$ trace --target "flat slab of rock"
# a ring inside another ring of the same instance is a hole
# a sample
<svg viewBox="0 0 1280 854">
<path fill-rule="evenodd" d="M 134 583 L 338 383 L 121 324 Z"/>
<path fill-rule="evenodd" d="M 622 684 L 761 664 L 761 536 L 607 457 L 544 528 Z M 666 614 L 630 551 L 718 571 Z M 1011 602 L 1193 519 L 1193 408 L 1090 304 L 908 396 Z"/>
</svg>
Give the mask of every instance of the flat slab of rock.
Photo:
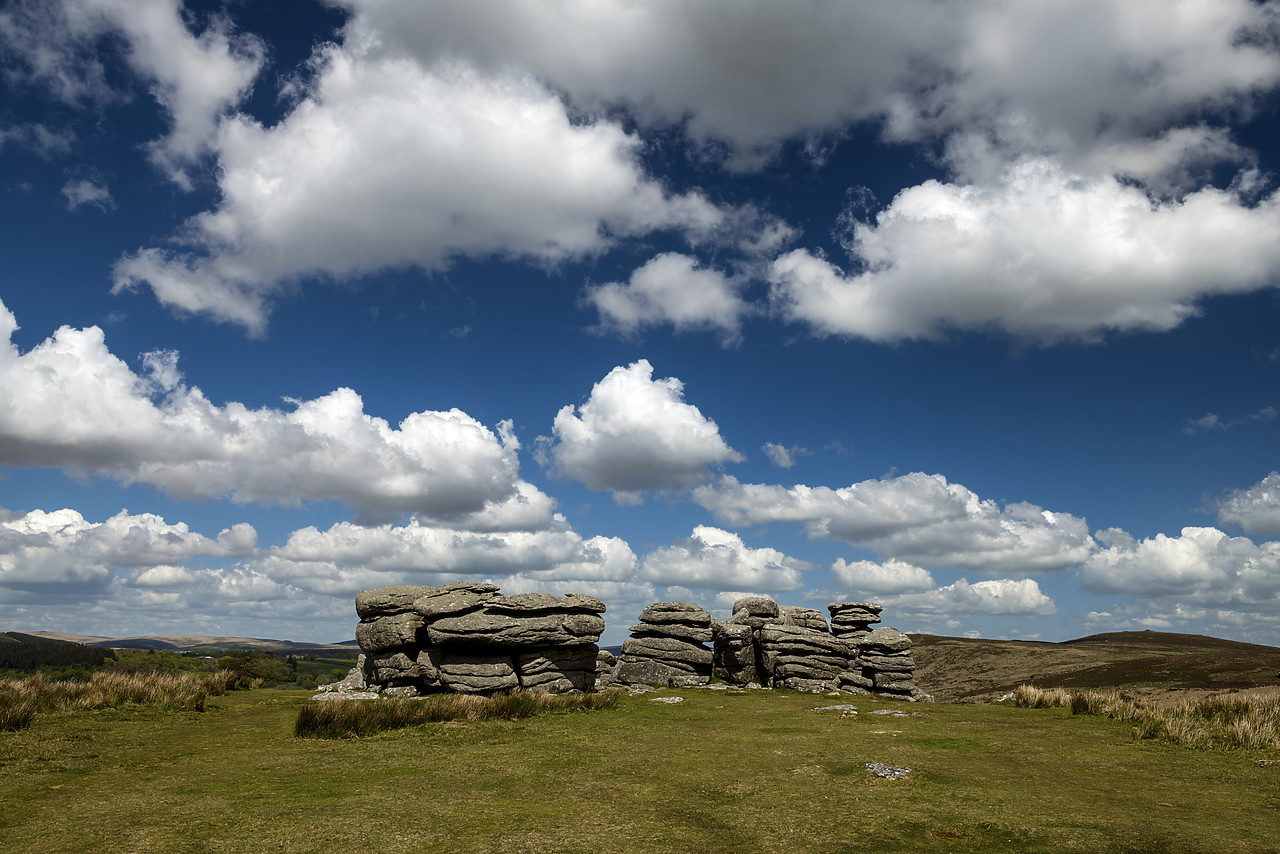
<svg viewBox="0 0 1280 854">
<path fill-rule="evenodd" d="M 908 650 L 913 646 L 910 638 L 893 628 L 884 627 L 875 629 L 866 637 L 861 640 L 860 647 L 868 650 L 896 652 Z"/>
<path fill-rule="evenodd" d="M 890 766 L 882 763 L 874 762 L 870 762 L 865 764 L 869 771 L 876 776 L 884 779 L 893 780 L 901 779 L 910 773 L 912 769 L 903 767 Z"/>
<path fill-rule="evenodd" d="M 780 606 L 780 615 L 785 625 L 793 625 L 808 628 L 825 633 L 830 632 L 826 617 L 816 610 L 797 606 Z"/>
<path fill-rule="evenodd" d="M 397 647 L 415 644 L 418 634 L 424 623 L 422 616 L 412 611 L 377 617 L 359 622 L 356 628 L 356 639 L 362 651 L 370 654 Z"/>
<path fill-rule="evenodd" d="M 612 684 L 625 686 L 638 685 L 657 687 L 688 687 L 708 684 L 711 676 L 695 674 L 653 659 L 641 659 L 629 660 L 623 659 L 615 668 L 612 677 Z"/>
<path fill-rule="evenodd" d="M 652 604 L 644 609 L 639 616 L 639 621 L 643 623 L 661 624 L 670 623 L 681 623 L 702 628 L 711 628 L 711 614 L 701 607 L 684 603 L 674 602 Z"/>
<path fill-rule="evenodd" d="M 438 645 L 461 644 L 524 647 L 551 646 L 573 646 L 596 642 L 606 626 L 600 615 L 579 613 L 519 616 L 478 611 L 465 615 L 440 619 L 427 625 L 426 631 L 431 643 Z"/>
<path fill-rule="evenodd" d="M 485 609 L 491 613 L 522 614 L 572 613 L 595 614 L 605 613 L 605 604 L 599 599 L 582 594 L 572 593 L 562 597 L 558 597 L 542 593 L 526 593 L 494 598 L 485 604 Z"/>
<path fill-rule="evenodd" d="M 362 620 L 411 610 L 414 602 L 418 598 L 438 589 L 433 587 L 417 585 L 396 585 L 366 590 L 357 594 L 355 601 L 357 614 Z"/>
<path fill-rule="evenodd" d="M 629 631 L 633 637 L 665 637 L 683 640 L 699 644 L 711 643 L 713 639 L 712 629 L 692 626 L 684 623 L 675 623 L 655 624 L 643 622 L 630 627 Z"/>
<path fill-rule="evenodd" d="M 622 651 L 624 660 L 628 657 L 637 657 L 652 658 L 695 666 L 703 666 L 709 669 L 713 662 L 713 652 L 701 646 L 673 638 L 653 637 L 633 637 L 624 643 Z"/>
<path fill-rule="evenodd" d="M 413 610 L 429 621 L 469 613 L 480 608 L 486 603 L 498 598 L 496 585 L 486 584 L 452 583 L 436 589 L 420 597 L 413 602 Z"/>
</svg>

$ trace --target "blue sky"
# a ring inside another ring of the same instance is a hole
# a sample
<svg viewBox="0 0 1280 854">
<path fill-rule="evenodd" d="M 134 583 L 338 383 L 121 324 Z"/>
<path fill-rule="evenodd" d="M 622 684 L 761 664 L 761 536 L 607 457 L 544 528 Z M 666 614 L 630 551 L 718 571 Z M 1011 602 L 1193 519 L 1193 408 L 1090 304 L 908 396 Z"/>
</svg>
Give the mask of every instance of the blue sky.
<svg viewBox="0 0 1280 854">
<path fill-rule="evenodd" d="M 1280 202 L 1276 140 L 1280 55 L 1280 5 L 1236 0 L 1004 3 L 440 3 L 403 0 L 183 3 L 178 0 L 14 0 L 0 12 L 0 196 L 4 266 L 0 291 L 0 627 L 102 635 L 219 634 L 329 641 L 353 636 L 355 592 L 384 584 L 490 579 L 507 591 L 590 592 L 608 603 L 606 642 L 619 642 L 644 605 L 675 598 L 720 612 L 746 592 L 819 608 L 846 599 L 884 603 L 886 622 L 911 632 L 1059 640 L 1107 630 L 1153 628 L 1280 644 L 1280 324 Z"/>
</svg>

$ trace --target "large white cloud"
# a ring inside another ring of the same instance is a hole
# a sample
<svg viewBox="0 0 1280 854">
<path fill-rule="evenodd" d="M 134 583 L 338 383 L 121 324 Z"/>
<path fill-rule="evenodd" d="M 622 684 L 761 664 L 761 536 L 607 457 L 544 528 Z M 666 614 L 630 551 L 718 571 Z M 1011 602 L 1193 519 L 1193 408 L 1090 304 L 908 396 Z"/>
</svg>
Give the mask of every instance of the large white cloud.
<svg viewBox="0 0 1280 854">
<path fill-rule="evenodd" d="M 632 581 L 637 560 L 624 540 L 600 536 L 584 539 L 558 517 L 547 529 L 534 531 L 470 532 L 427 525 L 414 520 L 405 525 L 359 526 L 342 521 L 323 531 L 311 526 L 293 532 L 285 545 L 269 550 L 255 566 L 271 578 L 317 592 L 352 595 L 366 588 L 403 583 L 438 584 L 464 577 L 492 578 L 496 583 L 505 576 L 518 574 L 527 579 L 553 582 Z"/>
<path fill-rule="evenodd" d="M 627 283 L 613 282 L 591 286 L 586 290 L 586 300 L 598 310 L 603 327 L 631 334 L 645 327 L 668 323 L 678 331 L 705 328 L 717 330 L 728 344 L 738 339 L 742 319 L 751 310 L 738 292 L 742 283 L 713 269 L 701 268 L 696 258 L 677 253 L 664 253 L 654 257 L 632 273 Z"/>
<path fill-rule="evenodd" d="M 531 76 L 517 71 L 481 72 L 462 60 L 442 59 L 429 63 L 378 54 L 374 42 L 348 43 L 323 49 L 304 97 L 279 124 L 267 128 L 244 116 L 223 121 L 212 145 L 219 159 L 220 204 L 188 222 L 182 238 L 191 251 L 145 249 L 119 260 L 114 276 L 117 290 L 147 284 L 163 303 L 263 330 L 271 296 L 289 282 L 308 276 L 355 277 L 389 268 L 415 266 L 429 271 L 442 269 L 456 256 L 520 258 L 546 264 L 603 251 L 617 238 L 669 228 L 703 233 L 719 225 L 722 214 L 699 194 L 672 195 L 644 175 L 636 159 L 641 140 L 608 120 L 573 121 L 559 97 Z"/>
<path fill-rule="evenodd" d="M 347 37 L 378 38 L 395 51 L 424 59 L 457 53 L 494 68 L 513 64 L 530 69 L 588 106 L 627 104 L 647 122 L 684 122 L 694 140 L 725 140 L 739 163 L 752 163 L 788 137 L 836 131 L 850 121 L 887 117 L 890 135 L 909 140 L 977 127 L 999 148 L 1037 148 L 1051 141 L 1063 148 L 1088 148 L 1130 138 L 1197 111 L 1237 105 L 1280 79 L 1280 59 L 1268 48 L 1276 17 L 1275 5 L 1238 0 L 1059 0 L 1013 5 L 995 0 L 949 4 L 917 0 L 888 4 L 698 2 L 566 1 L 550 16 L 543 5 L 522 0 L 482 4 L 424 3 L 413 0 L 338 0 L 354 13 Z"/>
<path fill-rule="evenodd" d="M 25 354 L 9 341 L 17 325 L 12 313 L 0 303 L 0 400 L 0 465 L 60 467 L 72 473 L 104 475 L 127 483 L 147 483 L 181 499 L 231 498 L 238 501 L 296 503 L 303 500 L 337 499 L 369 517 L 414 512 L 446 518 L 472 516 L 476 525 L 490 527 L 521 512 L 533 525 L 547 516 L 549 499 L 518 481 L 518 442 L 504 422 L 495 433 L 460 410 L 415 412 L 395 427 L 364 412 L 360 396 L 343 388 L 316 399 L 297 402 L 292 410 L 252 409 L 233 402 L 218 406 L 181 381 L 174 353 L 151 353 L 144 360 L 146 375 L 137 374 L 108 350 L 99 327 L 78 330 L 65 327 Z"/>
<path fill-rule="evenodd" d="M 1192 605 L 1248 612 L 1280 613 L 1280 542 L 1255 543 L 1246 537 L 1231 537 L 1214 527 L 1186 527 L 1176 538 L 1162 534 L 1140 541 L 1122 531 L 1112 529 L 1099 535 L 1107 547 L 1086 561 L 1082 574 L 1085 587 L 1095 593 L 1125 593 L 1148 597 L 1170 597 Z"/>
<path fill-rule="evenodd" d="M 153 163 L 178 184 L 189 189 L 193 185 L 186 170 L 206 152 L 220 117 L 241 102 L 265 62 L 265 47 L 257 37 L 234 32 L 226 17 L 213 17 L 204 31 L 195 36 L 188 27 L 181 0 L 62 0 L 52 3 L 19 2 L 0 14 L 0 45 L 6 47 L 24 74 L 67 102 L 109 101 L 124 97 L 109 86 L 105 60 L 96 48 L 105 37 L 119 37 L 124 45 L 124 58 L 132 70 L 148 84 L 151 94 L 171 119 L 170 131 L 147 146 Z"/>
<path fill-rule="evenodd" d="M 935 589 L 935 581 L 928 571 L 908 563 L 892 559 L 881 562 L 866 560 L 848 562 L 838 558 L 831 568 L 833 576 L 847 589 L 861 594 L 890 595 L 914 592 L 925 592 Z"/>
<path fill-rule="evenodd" d="M 860 482 L 841 488 L 744 484 L 729 476 L 694 491 L 693 499 L 724 523 L 736 526 L 789 522 L 802 523 L 810 536 L 839 539 L 861 547 L 872 547 L 886 556 L 925 567 L 948 566 L 991 574 L 1025 573 L 1061 569 L 1084 561 L 1096 547 L 1084 520 L 1066 513 L 1054 513 L 1028 503 L 1000 505 L 938 475 L 914 474 Z"/>
<path fill-rule="evenodd" d="M 644 359 L 625 367 L 616 367 L 594 386 L 588 400 L 579 407 L 565 406 L 556 415 L 553 427 L 554 439 L 542 437 L 540 450 L 544 461 L 557 475 L 582 481 L 591 489 L 612 491 L 619 502 L 638 502 L 640 493 L 649 490 L 681 490 L 704 482 L 710 476 L 708 467 L 744 458 L 723 440 L 715 423 L 683 399 L 683 385 L 677 378 L 652 379 L 653 367 Z"/>
<path fill-rule="evenodd" d="M 785 317 L 808 324 L 815 332 L 884 341 L 936 337 L 949 328 L 976 329 L 997 326 L 1019 336 L 1048 340 L 1095 336 L 1103 330 L 1169 330 L 1197 312 L 1195 301 L 1205 295 L 1248 291 L 1276 283 L 1280 264 L 1280 196 L 1274 194 L 1249 207 L 1235 193 L 1206 187 L 1178 201 L 1156 202 L 1145 191 L 1109 176 L 1090 180 L 1068 172 L 1050 160 L 1028 159 L 1013 165 L 993 185 L 957 185 L 932 181 L 903 191 L 872 223 L 855 227 L 852 248 L 865 268 L 851 275 L 803 248 L 779 257 L 771 268 L 772 296 Z"/>
<path fill-rule="evenodd" d="M 101 523 L 88 522 L 79 512 L 66 508 L 47 512 L 37 509 L 0 522 L 0 588 L 105 587 L 119 570 L 137 568 L 156 577 L 181 571 L 170 565 L 201 557 L 235 558 L 252 555 L 257 549 L 257 533 L 245 522 L 222 531 L 214 541 L 190 530 L 184 522 L 171 524 L 155 514 L 130 515 L 125 510 Z"/>
<path fill-rule="evenodd" d="M 973 615 L 1045 616 L 1056 613 L 1056 605 L 1051 598 L 1043 593 L 1034 579 L 994 579 L 972 583 L 962 578 L 951 584 L 921 593 L 908 593 L 887 598 L 884 603 L 896 614 L 917 618 L 950 618 Z"/>
<path fill-rule="evenodd" d="M 1272 536 L 1280 534 L 1280 473 L 1273 472 L 1252 487 L 1231 491 L 1218 502 L 1218 520 L 1221 524 L 1237 526 L 1248 535 Z"/>
<path fill-rule="evenodd" d="M 790 557 L 773 548 L 751 548 L 745 545 L 739 535 L 718 528 L 700 525 L 695 527 L 690 537 L 648 553 L 643 560 L 639 575 L 642 579 L 665 585 L 760 592 L 782 592 L 796 589 L 802 585 L 802 572 L 816 568 L 807 562 Z"/>
</svg>

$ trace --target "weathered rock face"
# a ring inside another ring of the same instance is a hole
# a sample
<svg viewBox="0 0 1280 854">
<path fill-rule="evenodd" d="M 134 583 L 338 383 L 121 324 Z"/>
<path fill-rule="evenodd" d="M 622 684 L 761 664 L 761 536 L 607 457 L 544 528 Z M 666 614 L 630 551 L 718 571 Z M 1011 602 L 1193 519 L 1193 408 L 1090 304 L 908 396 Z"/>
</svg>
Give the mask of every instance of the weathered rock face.
<svg viewBox="0 0 1280 854">
<path fill-rule="evenodd" d="M 870 631 L 870 625 L 880 622 L 881 605 L 868 603 L 840 602 L 829 604 L 828 609 L 831 616 L 831 631 L 834 635 L 846 638 L 859 639 Z"/>
<path fill-rule="evenodd" d="M 609 678 L 610 685 L 647 685 L 659 687 L 700 685 L 709 683 L 713 666 L 713 651 L 705 645 L 713 641 L 712 621 L 709 613 L 698 606 L 670 602 L 653 604 L 640 613 L 638 625 L 631 627 L 632 637 L 624 643 L 621 656 Z"/>
<path fill-rule="evenodd" d="M 496 585 L 461 582 L 438 587 L 398 586 L 365 591 L 357 596 L 357 613 L 362 617 L 355 634 L 363 652 L 359 677 L 349 677 L 353 687 L 361 680 L 368 689 L 407 694 L 441 691 L 484 694 L 523 688 L 554 693 L 591 690 L 596 680 L 598 639 L 604 628 L 604 604 L 594 597 L 573 593 L 560 597 L 543 594 L 501 595 Z"/>
<path fill-rule="evenodd" d="M 820 611 L 794 606 L 780 606 L 766 597 L 745 597 L 735 602 L 731 619 L 714 627 L 714 658 L 717 676 L 727 683 L 744 685 L 753 683 L 809 691 L 841 690 L 854 693 L 872 691 L 906 699 L 924 698 L 913 682 L 914 661 L 910 654 L 911 639 L 893 629 L 870 629 L 880 618 L 881 606 L 868 603 L 832 603 L 830 628 Z"/>
</svg>

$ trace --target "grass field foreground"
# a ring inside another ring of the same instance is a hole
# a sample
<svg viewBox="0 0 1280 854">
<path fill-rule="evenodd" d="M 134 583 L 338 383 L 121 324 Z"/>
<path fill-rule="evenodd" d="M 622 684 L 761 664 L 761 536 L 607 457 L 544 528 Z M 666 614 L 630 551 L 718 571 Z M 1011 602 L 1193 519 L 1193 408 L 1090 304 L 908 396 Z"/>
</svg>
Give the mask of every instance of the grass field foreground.
<svg viewBox="0 0 1280 854">
<path fill-rule="evenodd" d="M 369 850 L 668 852 L 959 851 L 1272 852 L 1280 848 L 1280 769 L 1275 751 L 1191 751 L 1157 741 L 1135 741 L 1126 723 L 1096 716 L 1071 715 L 1068 708 L 1029 709 L 1003 705 L 913 705 L 772 691 L 677 691 L 623 698 L 615 710 L 553 713 L 527 719 L 436 723 L 351 740 L 297 738 L 292 733 L 306 694 L 256 689 L 209 699 L 203 714 L 138 707 L 42 714 L 31 729 L 0 734 L 0 851 L 227 852 Z M 890 782 L 869 774 L 868 761 L 913 769 L 906 778 Z M 859 707 L 857 716 L 813 707 L 850 702 Z M 685 698 L 675 705 L 651 701 L 656 696 Z"/>
</svg>

